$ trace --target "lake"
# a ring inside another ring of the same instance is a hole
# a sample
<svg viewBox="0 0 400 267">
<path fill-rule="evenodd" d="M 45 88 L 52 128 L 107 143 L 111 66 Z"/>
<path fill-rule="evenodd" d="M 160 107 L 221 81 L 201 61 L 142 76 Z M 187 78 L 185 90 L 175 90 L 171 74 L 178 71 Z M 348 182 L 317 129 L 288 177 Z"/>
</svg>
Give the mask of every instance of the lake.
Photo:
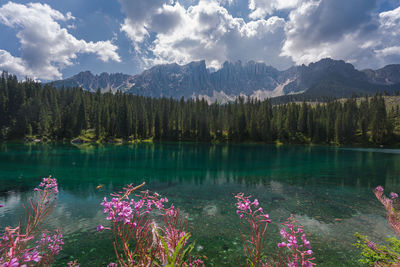
<svg viewBox="0 0 400 267">
<path fill-rule="evenodd" d="M 254 144 L 240 145 L 180 143 L 156 143 L 152 144 L 88 146 L 79 148 L 69 144 L 32 144 L 2 143 L 0 147 L 0 204 L 5 205 L 0 210 L 0 227 L 11 225 L 15 226 L 24 213 L 22 205 L 32 194 L 32 190 L 44 177 L 51 175 L 58 179 L 60 193 L 55 210 L 47 222 L 48 228 L 60 228 L 64 234 L 64 249 L 57 259 L 56 266 L 64 266 L 70 259 L 76 259 L 84 266 L 98 266 L 105 265 L 114 259 L 113 248 L 110 239 L 110 232 L 97 233 L 95 229 L 98 224 L 108 225 L 99 202 L 110 193 L 121 189 L 125 184 L 146 182 L 146 188 L 166 197 L 188 217 L 189 227 L 198 253 L 207 257 L 206 266 L 235 266 L 243 255 L 239 227 L 239 218 L 235 213 L 234 194 L 241 192 L 257 197 L 265 212 L 269 213 L 273 223 L 269 225 L 266 249 L 267 255 L 273 255 L 277 250 L 276 244 L 280 240 L 279 226 L 292 213 L 310 234 L 309 239 L 317 258 L 316 263 L 326 266 L 355 266 L 361 252 L 351 245 L 355 242 L 354 233 L 366 234 L 378 242 L 395 235 L 386 222 L 383 206 L 375 198 L 371 190 L 379 184 L 389 191 L 400 192 L 400 151 L 393 149 L 371 149 L 312 146 L 281 146 Z M 99 191 L 95 188 L 100 184 L 105 185 Z"/>
</svg>

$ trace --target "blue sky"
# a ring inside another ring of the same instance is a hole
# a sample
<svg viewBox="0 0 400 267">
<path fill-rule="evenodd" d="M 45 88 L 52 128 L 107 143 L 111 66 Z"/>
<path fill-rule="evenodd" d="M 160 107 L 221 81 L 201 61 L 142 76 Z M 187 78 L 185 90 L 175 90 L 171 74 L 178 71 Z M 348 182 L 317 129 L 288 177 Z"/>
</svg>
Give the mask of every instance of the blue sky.
<svg viewBox="0 0 400 267">
<path fill-rule="evenodd" d="M 204 0 L 94 0 L 6 1 L 0 0 L 0 68 L 16 74 L 20 77 L 28 76 L 36 79 L 49 80 L 65 78 L 87 69 L 95 73 L 105 72 L 135 74 L 156 64 L 175 62 L 181 64 L 204 59 L 209 67 L 219 68 L 224 61 L 261 61 L 283 70 L 295 64 L 307 64 L 326 57 L 345 60 L 360 68 L 379 68 L 387 64 L 400 63 L 400 1 L 386 0 Z"/>
</svg>

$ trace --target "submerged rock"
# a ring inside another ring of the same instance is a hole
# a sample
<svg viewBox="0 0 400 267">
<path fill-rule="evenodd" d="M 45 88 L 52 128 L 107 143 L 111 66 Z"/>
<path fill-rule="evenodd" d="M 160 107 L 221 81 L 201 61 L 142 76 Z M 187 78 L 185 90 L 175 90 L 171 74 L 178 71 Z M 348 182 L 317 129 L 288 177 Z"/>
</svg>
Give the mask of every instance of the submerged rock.
<svg viewBox="0 0 400 267">
<path fill-rule="evenodd" d="M 283 197 L 280 196 L 276 197 L 272 197 L 272 201 L 275 202 L 285 201 L 284 200 L 286 199 Z"/>
<path fill-rule="evenodd" d="M 216 205 L 208 205 L 204 207 L 203 212 L 208 216 L 216 216 L 218 209 Z"/>
</svg>

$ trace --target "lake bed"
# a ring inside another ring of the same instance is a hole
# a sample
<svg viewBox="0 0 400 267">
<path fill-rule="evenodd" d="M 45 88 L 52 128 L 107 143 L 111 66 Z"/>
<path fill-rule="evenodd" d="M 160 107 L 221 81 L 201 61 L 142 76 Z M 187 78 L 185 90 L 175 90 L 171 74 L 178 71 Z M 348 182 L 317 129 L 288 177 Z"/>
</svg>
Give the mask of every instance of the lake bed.
<svg viewBox="0 0 400 267">
<path fill-rule="evenodd" d="M 78 260 L 82 266 L 97 266 L 106 264 L 115 258 L 109 232 L 96 233 L 97 224 L 107 225 L 100 203 L 104 197 L 130 183 L 137 184 L 146 181 L 146 188 L 166 197 L 188 217 L 189 226 L 198 254 L 206 256 L 206 266 L 235 266 L 243 253 L 238 218 L 235 212 L 235 194 L 241 192 L 256 197 L 273 222 L 268 229 L 266 251 L 267 255 L 275 255 L 280 238 L 279 231 L 280 224 L 292 213 L 303 226 L 313 248 L 317 263 L 327 266 L 356 266 L 360 251 L 351 245 L 355 242 L 354 232 L 365 234 L 378 242 L 395 235 L 386 222 L 383 206 L 375 198 L 371 190 L 380 184 L 389 191 L 400 192 L 400 150 L 326 147 L 320 146 L 282 146 L 251 144 L 156 143 L 127 145 L 101 145 L 77 147 L 69 144 L 25 144 L 3 143 L 0 147 L 0 203 L 4 205 L 0 210 L 0 226 L 17 225 L 24 212 L 22 205 L 32 194 L 32 189 L 40 182 L 41 178 L 50 175 L 58 179 L 60 192 L 55 210 L 47 222 L 48 228 L 60 228 L 65 236 L 65 245 L 55 265 L 62 266 L 72 258 Z M 99 190 L 95 189 L 99 185 L 105 185 Z"/>
</svg>

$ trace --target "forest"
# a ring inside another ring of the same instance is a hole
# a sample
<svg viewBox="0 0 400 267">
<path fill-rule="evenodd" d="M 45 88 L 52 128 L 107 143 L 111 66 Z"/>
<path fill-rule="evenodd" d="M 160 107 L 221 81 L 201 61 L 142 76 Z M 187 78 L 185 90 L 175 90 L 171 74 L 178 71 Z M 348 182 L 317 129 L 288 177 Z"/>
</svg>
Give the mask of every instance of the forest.
<svg viewBox="0 0 400 267">
<path fill-rule="evenodd" d="M 187 141 L 288 143 L 343 144 L 397 144 L 400 138 L 396 130 L 400 114 L 398 105 L 387 111 L 383 95 L 377 95 L 368 97 L 312 103 L 308 102 L 283 104 L 275 105 L 269 100 L 262 101 L 241 97 L 234 102 L 223 104 L 208 104 L 205 100 L 193 99 L 151 98 L 118 92 L 101 94 L 99 89 L 96 93 L 84 91 L 80 88 L 65 88 L 57 89 L 49 84 L 44 84 L 28 79 L 21 82 L 14 76 L 3 72 L 0 83 L 0 140 L 21 140 L 28 136 L 34 136 L 51 140 L 70 140 L 90 130 L 99 142 L 120 138 L 126 141 L 149 139 L 154 140 Z"/>
</svg>

